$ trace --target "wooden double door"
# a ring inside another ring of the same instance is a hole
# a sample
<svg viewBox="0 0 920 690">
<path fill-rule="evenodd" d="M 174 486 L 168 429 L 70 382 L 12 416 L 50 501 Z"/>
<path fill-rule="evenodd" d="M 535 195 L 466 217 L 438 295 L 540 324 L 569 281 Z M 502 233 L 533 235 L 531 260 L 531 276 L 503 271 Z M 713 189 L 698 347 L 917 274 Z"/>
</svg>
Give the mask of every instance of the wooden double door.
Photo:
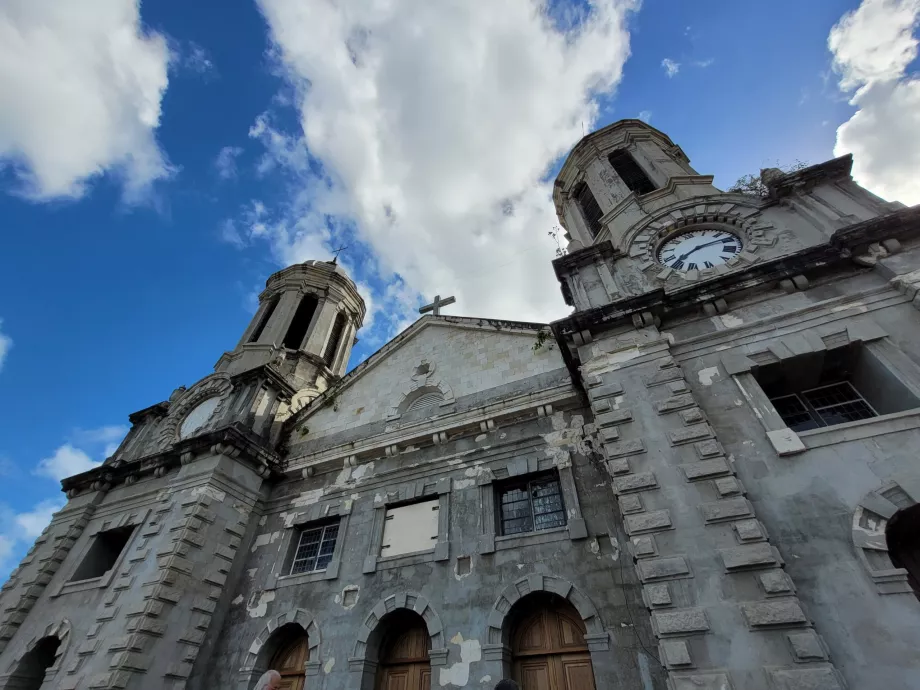
<svg viewBox="0 0 920 690">
<path fill-rule="evenodd" d="M 393 631 L 384 642 L 381 651 L 377 676 L 377 690 L 431 690 L 431 672 L 428 651 L 429 636 L 426 625 L 420 617 L 412 616 L 403 621 L 401 625 L 393 625 Z"/>
<path fill-rule="evenodd" d="M 282 646 L 271 661 L 270 668 L 278 671 L 281 676 L 281 683 L 278 690 L 305 690 L 305 664 L 309 657 L 309 647 L 306 635 L 302 635 L 294 638 Z"/>
<path fill-rule="evenodd" d="M 512 648 L 515 676 L 523 690 L 595 690 L 594 674 L 589 652 L 584 639 L 585 629 L 579 616 L 567 602 L 545 603 L 523 618 L 516 628 L 512 638 Z"/>
</svg>

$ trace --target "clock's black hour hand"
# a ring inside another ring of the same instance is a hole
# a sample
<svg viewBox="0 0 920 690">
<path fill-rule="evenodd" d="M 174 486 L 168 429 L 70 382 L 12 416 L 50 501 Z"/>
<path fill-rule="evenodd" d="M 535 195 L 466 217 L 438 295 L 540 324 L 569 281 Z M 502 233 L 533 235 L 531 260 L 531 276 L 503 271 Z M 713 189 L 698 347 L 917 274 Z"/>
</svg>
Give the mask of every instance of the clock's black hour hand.
<svg viewBox="0 0 920 690">
<path fill-rule="evenodd" d="M 693 253 L 703 248 L 726 241 L 723 239 L 720 239 L 712 241 L 697 246 L 692 249 L 678 258 L 679 261 L 682 261 L 686 259 Z"/>
</svg>

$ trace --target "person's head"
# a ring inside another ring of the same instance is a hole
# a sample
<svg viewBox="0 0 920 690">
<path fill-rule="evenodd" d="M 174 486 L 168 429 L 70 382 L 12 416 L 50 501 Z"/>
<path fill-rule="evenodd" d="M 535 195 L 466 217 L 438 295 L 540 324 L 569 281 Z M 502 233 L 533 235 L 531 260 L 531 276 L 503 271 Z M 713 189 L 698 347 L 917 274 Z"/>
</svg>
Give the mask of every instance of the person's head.
<svg viewBox="0 0 920 690">
<path fill-rule="evenodd" d="M 255 687 L 258 690 L 278 690 L 281 686 L 281 676 L 276 670 L 269 670 L 261 676 Z"/>
<path fill-rule="evenodd" d="M 503 679 L 495 686 L 495 690 L 520 690 L 519 686 L 515 681 L 508 679 Z"/>
</svg>

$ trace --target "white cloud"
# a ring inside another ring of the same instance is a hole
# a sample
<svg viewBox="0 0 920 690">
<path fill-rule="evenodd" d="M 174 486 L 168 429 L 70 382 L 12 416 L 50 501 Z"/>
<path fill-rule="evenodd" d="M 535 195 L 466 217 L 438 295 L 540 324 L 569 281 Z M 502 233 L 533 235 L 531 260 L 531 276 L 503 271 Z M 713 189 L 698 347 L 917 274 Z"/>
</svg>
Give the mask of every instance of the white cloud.
<svg viewBox="0 0 920 690">
<path fill-rule="evenodd" d="M 448 313 L 536 320 L 558 318 L 566 312 L 550 264 L 555 248 L 547 233 L 556 223 L 547 173 L 554 162 L 572 147 L 598 116 L 597 94 L 610 93 L 619 81 L 628 52 L 627 16 L 637 4 L 630 0 L 599 0 L 589 5 L 590 11 L 556 6 L 551 16 L 544 4 L 526 0 L 504 0 L 483 11 L 480 4 L 463 1 L 394 0 L 385 4 L 362 0 L 259 0 L 281 63 L 298 96 L 302 133 L 286 134 L 273 127 L 270 116 L 259 117 L 249 134 L 267 148 L 262 170 L 284 171 L 291 178 L 291 204 L 268 212 L 267 234 L 279 262 L 328 257 L 330 241 L 357 238 L 374 258 L 359 261 L 349 253 L 341 263 L 378 287 L 374 294 L 376 320 L 393 330 L 417 317 L 418 295 L 455 294 L 459 302 Z"/>
<path fill-rule="evenodd" d="M 907 74 L 907 69 L 918 53 L 918 40 L 914 33 L 920 21 L 920 0 L 864 0 L 857 9 L 844 15 L 829 33 L 828 46 L 833 55 L 834 70 L 840 75 L 839 87 L 846 92 L 854 92 L 849 104 L 856 106 L 858 112 L 838 128 L 834 152 L 837 156 L 850 152 L 854 155 L 853 177 L 861 184 L 885 198 L 911 204 L 920 203 L 920 180 L 916 175 L 920 162 L 920 79 Z"/>
<path fill-rule="evenodd" d="M 155 138 L 163 96 L 168 84 L 167 69 L 170 57 L 165 38 L 141 27 L 138 0 L 84 0 L 78 3 L 67 0 L 6 0 L 0 7 L 0 166 L 12 165 L 22 186 L 17 192 L 33 199 L 76 198 L 85 193 L 89 182 L 107 171 L 115 172 L 123 181 L 126 200 L 138 200 L 154 181 L 168 177 L 173 172 Z"/>
<path fill-rule="evenodd" d="M 244 152 L 241 147 L 226 146 L 221 149 L 216 158 L 214 164 L 218 174 L 223 179 L 231 179 L 237 177 L 237 168 L 236 159 Z"/>
<path fill-rule="evenodd" d="M 36 474 L 45 476 L 59 481 L 67 477 L 87 471 L 98 466 L 100 462 L 92 460 L 88 454 L 66 442 L 55 450 L 52 456 L 41 460 L 35 470 Z"/>
<path fill-rule="evenodd" d="M 183 57 L 182 63 L 185 68 L 189 70 L 202 75 L 212 73 L 215 69 L 214 65 L 209 53 L 201 46 L 194 42 L 189 42 L 188 49 Z"/>
<path fill-rule="evenodd" d="M 31 511 L 18 514 L 15 517 L 15 523 L 22 531 L 23 538 L 33 540 L 40 536 L 45 527 L 49 524 L 54 513 L 60 510 L 66 502 L 64 498 L 60 498 L 46 499 L 35 506 Z"/>
<path fill-rule="evenodd" d="M 35 474 L 43 476 L 59 481 L 67 477 L 87 471 L 101 464 L 102 460 L 112 455 L 129 429 L 122 425 L 109 425 L 92 429 L 76 429 L 71 435 L 67 442 L 57 448 L 52 455 L 40 461 L 34 471 Z M 101 457 L 98 461 L 92 458 Z"/>
<path fill-rule="evenodd" d="M 670 78 L 672 78 L 678 74 L 681 66 L 679 63 L 669 58 L 662 59 L 661 65 L 665 71 L 666 75 Z"/>
<path fill-rule="evenodd" d="M 13 344 L 12 338 L 0 332 L 0 371 L 2 369 L 4 362 Z M 2 327 L 3 322 L 0 318 L 0 327 Z"/>
<path fill-rule="evenodd" d="M 640 111 L 637 117 L 640 120 L 649 124 L 652 116 L 652 111 L 646 110 L 642 110 L 644 111 Z"/>
</svg>

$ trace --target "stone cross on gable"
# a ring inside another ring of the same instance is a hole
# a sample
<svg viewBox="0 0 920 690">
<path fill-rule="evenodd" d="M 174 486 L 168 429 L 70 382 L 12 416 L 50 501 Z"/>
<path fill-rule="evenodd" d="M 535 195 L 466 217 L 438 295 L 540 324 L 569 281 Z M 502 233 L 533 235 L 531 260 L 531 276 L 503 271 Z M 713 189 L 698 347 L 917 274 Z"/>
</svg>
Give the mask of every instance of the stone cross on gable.
<svg viewBox="0 0 920 690">
<path fill-rule="evenodd" d="M 452 304 L 456 301 L 454 296 L 447 297 L 442 300 L 439 295 L 436 295 L 432 303 L 424 306 L 419 309 L 419 314 L 425 314 L 429 312 L 432 312 L 434 316 L 439 316 L 441 307 Z"/>
</svg>

